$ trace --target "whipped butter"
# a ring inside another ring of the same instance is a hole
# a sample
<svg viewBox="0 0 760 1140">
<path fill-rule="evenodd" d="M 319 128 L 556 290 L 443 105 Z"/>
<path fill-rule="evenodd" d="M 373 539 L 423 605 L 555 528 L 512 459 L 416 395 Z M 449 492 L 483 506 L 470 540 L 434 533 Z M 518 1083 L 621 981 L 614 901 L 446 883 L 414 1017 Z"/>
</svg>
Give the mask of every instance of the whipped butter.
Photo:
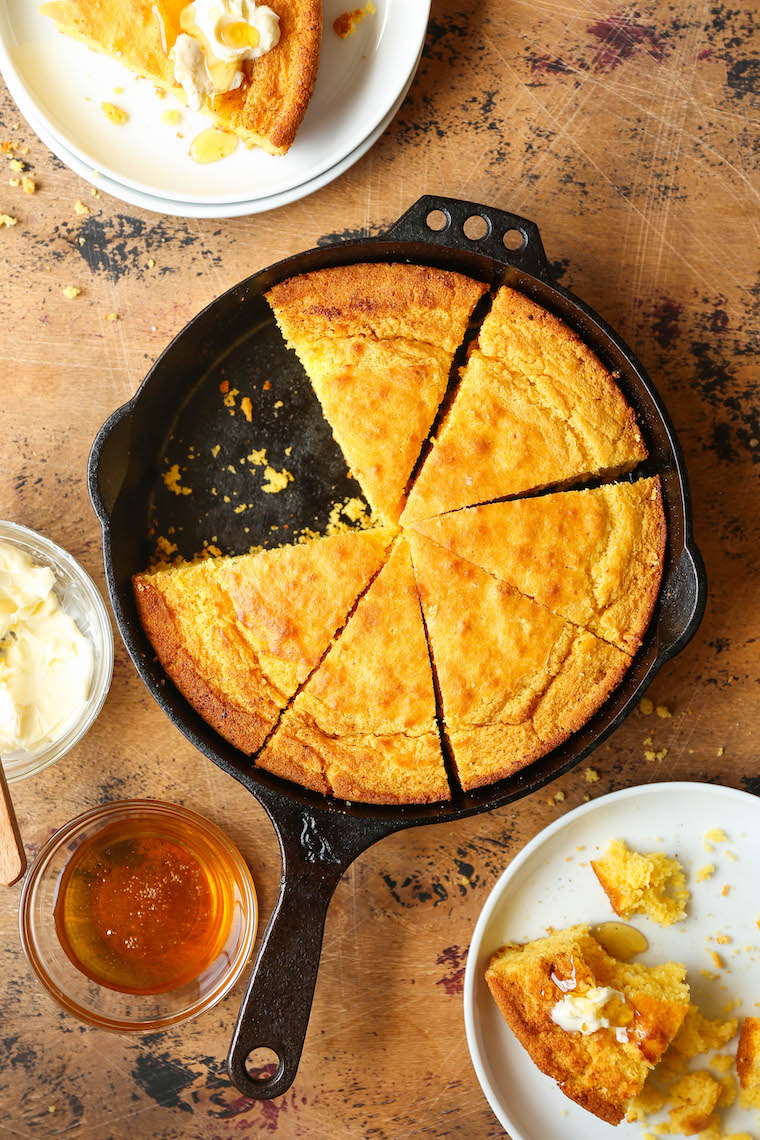
<svg viewBox="0 0 760 1140">
<path fill-rule="evenodd" d="M 213 100 L 216 95 L 239 88 L 243 80 L 242 64 L 246 61 L 258 59 L 276 46 L 280 38 L 279 18 L 273 10 L 252 0 L 197 0 L 183 8 L 180 19 L 181 33 L 177 37 L 170 54 L 173 61 L 175 78 L 185 91 L 189 107 L 198 110 L 205 99 Z"/>
<path fill-rule="evenodd" d="M 604 1014 L 604 1009 L 614 997 L 624 1004 L 626 999 L 621 992 L 609 987 L 591 987 L 584 993 L 566 993 L 560 1001 L 551 1009 L 551 1020 L 565 1032 L 578 1032 L 584 1035 L 589 1035 L 603 1028 L 611 1028 L 610 1021 Z M 626 1028 L 618 1025 L 615 1029 L 615 1035 L 618 1042 L 625 1043 L 629 1040 Z"/>
<path fill-rule="evenodd" d="M 0 541 L 0 755 L 21 751 L 36 752 L 58 739 L 87 701 L 93 668 L 93 653 L 90 641 L 84 636 L 71 616 L 62 609 L 54 592 L 55 576 L 50 568 L 34 564 L 20 549 Z"/>
</svg>

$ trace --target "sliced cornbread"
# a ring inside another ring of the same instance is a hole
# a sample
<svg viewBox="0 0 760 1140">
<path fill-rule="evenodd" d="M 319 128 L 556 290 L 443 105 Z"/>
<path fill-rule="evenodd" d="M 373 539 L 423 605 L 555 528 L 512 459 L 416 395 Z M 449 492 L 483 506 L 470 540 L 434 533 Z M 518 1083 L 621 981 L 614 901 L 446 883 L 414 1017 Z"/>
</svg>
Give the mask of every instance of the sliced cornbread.
<svg viewBox="0 0 760 1140">
<path fill-rule="evenodd" d="M 594 476 L 628 472 L 646 457 L 647 452 L 633 412 L 612 376 L 595 356 L 566 325 L 521 294 L 502 287 L 479 332 L 478 343 L 462 373 L 461 386 L 430 453 L 409 494 L 402 521 L 406 524 L 464 507 L 551 486 L 565 486 Z"/>
<path fill-rule="evenodd" d="M 644 855 L 629 849 L 623 840 L 613 839 L 603 857 L 590 863 L 615 912 L 622 917 L 628 917 L 637 912 L 644 913 L 664 927 L 685 918 L 689 892 L 686 888 L 683 869 L 677 860 L 659 851 Z"/>
<path fill-rule="evenodd" d="M 736 1068 L 740 1084 L 740 1101 L 743 1107 L 760 1109 L 760 1017 L 744 1017 L 736 1057 Z"/>
<path fill-rule="evenodd" d="M 436 721 L 433 682 L 417 592 L 407 543 L 400 537 L 382 571 L 360 601 L 355 612 L 321 664 L 284 713 L 278 727 L 257 760 L 260 765 L 284 774 L 312 764 L 319 766 L 326 790 L 341 798 L 370 803 L 430 802 L 450 798 Z"/>
<path fill-rule="evenodd" d="M 529 943 L 506 945 L 493 956 L 485 977 L 503 1017 L 537 1066 L 556 1081 L 564 1094 L 609 1124 L 619 1123 L 681 1025 L 688 1006 L 689 994 L 684 965 L 669 963 L 655 967 L 619 962 L 607 954 L 591 935 L 587 926 L 581 924 Z"/>
<path fill-rule="evenodd" d="M 322 5 L 320 0 L 266 0 L 279 17 L 280 40 L 273 49 L 260 58 L 243 64 L 245 79 L 241 86 L 206 102 L 205 109 L 218 127 L 235 132 L 247 146 L 257 146 L 273 154 L 284 154 L 292 144 L 311 97 L 318 69 L 322 26 Z M 91 49 L 110 55 L 138 75 L 185 101 L 184 93 L 175 80 L 173 63 L 169 54 L 180 31 L 180 14 L 186 5 L 182 0 L 54 0 L 41 5 L 41 11 L 55 21 L 60 31 L 87 44 Z"/>
<path fill-rule="evenodd" d="M 287 343 L 295 349 L 313 385 L 335 437 L 375 512 L 385 521 L 396 522 L 401 514 L 410 475 L 446 390 L 454 352 L 463 339 L 469 318 L 486 286 L 463 276 L 422 266 L 373 264 L 332 268 L 289 279 L 266 294 Z"/>
<path fill-rule="evenodd" d="M 284 706 L 322 656 L 360 594 L 383 564 L 392 539 L 391 531 L 381 529 L 317 539 L 310 543 L 226 559 L 209 559 L 134 576 L 134 598 L 142 625 L 163 667 L 185 697 L 213 728 L 242 751 L 250 754 L 260 748 Z M 304 771 L 293 775 L 313 786 L 319 773 Z"/>
<path fill-rule="evenodd" d="M 469 560 L 556 613 L 630 653 L 635 652 L 648 625 L 659 590 L 662 573 L 666 531 L 659 477 L 624 483 L 472 507 L 413 524 L 415 529 L 460 557 Z"/>
<path fill-rule="evenodd" d="M 563 620 L 466 560 L 459 558 L 411 530 L 408 535 L 443 706 L 444 725 L 463 788 L 470 789 L 508 776 L 553 749 L 592 715 L 620 680 L 632 661 L 627 654 Z"/>
</svg>

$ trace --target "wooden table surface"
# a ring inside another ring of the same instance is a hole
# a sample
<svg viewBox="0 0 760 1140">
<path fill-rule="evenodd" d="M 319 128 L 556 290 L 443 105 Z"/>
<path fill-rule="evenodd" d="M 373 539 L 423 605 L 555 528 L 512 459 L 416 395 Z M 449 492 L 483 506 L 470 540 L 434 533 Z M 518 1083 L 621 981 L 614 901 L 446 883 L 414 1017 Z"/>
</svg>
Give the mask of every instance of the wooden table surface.
<svg viewBox="0 0 760 1140">
<path fill-rule="evenodd" d="M 99 529 L 84 487 L 85 464 L 93 435 L 111 411 L 127 400 L 167 341 L 205 304 L 246 275 L 301 248 L 382 229 L 425 192 L 472 198 L 528 216 L 538 223 L 557 277 L 603 314 L 639 354 L 670 408 L 686 454 L 694 493 L 697 539 L 705 556 L 711 592 L 705 621 L 691 645 L 657 677 L 652 695 L 673 710 L 672 720 L 632 716 L 592 761 L 602 778 L 589 786 L 580 770 L 560 780 L 564 802 L 549 803 L 556 786 L 489 815 L 397 835 L 372 848 L 347 872 L 330 909 L 315 1001 L 298 1080 L 281 1100 L 256 1104 L 241 1097 L 226 1079 L 224 1060 L 243 985 L 196 1023 L 145 1039 L 114 1036 L 82 1026 L 51 1003 L 25 965 L 15 925 L 19 886 L 0 894 L 0 1136 L 224 1139 L 231 1136 L 485 1138 L 502 1134 L 479 1089 L 468 1057 L 462 1018 L 461 977 L 473 924 L 497 875 L 531 836 L 585 798 L 631 784 L 685 778 L 752 788 L 758 773 L 760 413 L 757 397 L 760 291 L 757 254 L 760 52 L 757 5 L 690 0 L 605 7 L 587 0 L 435 0 L 424 57 L 410 94 L 388 132 L 354 168 L 319 193 L 274 213 L 221 222 L 175 220 L 133 210 L 104 195 L 99 200 L 36 139 L 0 86 L 0 138 L 18 140 L 39 190 L 32 197 L 0 180 L 0 211 L 19 217 L 16 228 L 1 230 L 0 516 L 36 528 L 71 550 L 103 588 Z M 273 830 L 252 797 L 191 747 L 152 701 L 118 641 L 114 681 L 103 713 L 86 739 L 54 768 L 14 788 L 19 817 L 30 857 L 57 827 L 86 808 L 112 799 L 147 796 L 184 803 L 226 829 L 251 863 L 265 920 L 275 900 L 280 868 Z M 646 761 L 644 739 L 652 730 L 662 760 Z M 71 283 L 83 291 L 73 302 L 61 293 Z M 90 217 L 75 214 L 80 197 L 92 208 Z"/>
</svg>

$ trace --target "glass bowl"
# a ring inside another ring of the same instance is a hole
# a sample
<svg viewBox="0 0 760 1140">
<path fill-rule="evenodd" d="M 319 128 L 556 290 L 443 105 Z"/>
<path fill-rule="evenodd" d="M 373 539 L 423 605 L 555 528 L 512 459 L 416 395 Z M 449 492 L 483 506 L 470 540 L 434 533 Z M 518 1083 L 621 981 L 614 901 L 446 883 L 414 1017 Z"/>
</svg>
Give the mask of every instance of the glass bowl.
<svg viewBox="0 0 760 1140">
<path fill-rule="evenodd" d="M 107 610 L 100 593 L 90 577 L 71 555 L 47 538 L 21 525 L 0 520 L 0 543 L 6 543 L 23 551 L 34 563 L 50 567 L 55 576 L 55 592 L 63 609 L 73 617 L 82 633 L 91 641 L 93 652 L 93 670 L 88 697 L 78 716 L 70 721 L 59 738 L 35 751 L 20 751 L 3 755 L 3 766 L 9 783 L 37 774 L 59 759 L 80 741 L 100 713 L 109 689 L 113 672 L 114 650 L 113 634 Z"/>
<path fill-rule="evenodd" d="M 143 1033 L 161 1030 L 193 1018 L 213 1007 L 231 990 L 249 960 L 256 934 L 258 915 L 256 892 L 248 867 L 236 847 L 214 824 L 193 812 L 178 805 L 152 800 L 129 800 L 92 808 L 63 826 L 41 850 L 25 879 L 20 902 L 19 922 L 22 945 L 28 961 L 44 988 L 64 1009 L 90 1025 L 122 1033 Z M 154 994 L 128 994 L 94 983 L 69 959 L 55 931 L 54 908 L 60 879 L 70 857 L 80 845 L 116 821 L 150 822 L 166 839 L 181 834 L 183 843 L 188 844 L 188 824 L 196 856 L 210 858 L 231 876 L 233 902 L 229 934 L 222 949 L 199 977 L 171 991 Z"/>
</svg>

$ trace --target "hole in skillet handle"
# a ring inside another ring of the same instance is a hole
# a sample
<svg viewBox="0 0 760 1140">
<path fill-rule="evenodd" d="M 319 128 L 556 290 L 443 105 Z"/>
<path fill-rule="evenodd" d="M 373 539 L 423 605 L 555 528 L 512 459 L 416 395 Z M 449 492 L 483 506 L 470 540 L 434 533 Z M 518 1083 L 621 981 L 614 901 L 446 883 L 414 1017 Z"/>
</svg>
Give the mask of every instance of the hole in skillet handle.
<svg viewBox="0 0 760 1140">
<path fill-rule="evenodd" d="M 441 246 L 467 252 L 482 254 L 504 265 L 515 267 L 543 281 L 551 282 L 551 273 L 537 225 L 528 219 L 482 204 L 425 194 L 382 236 L 387 239 Z"/>
</svg>

